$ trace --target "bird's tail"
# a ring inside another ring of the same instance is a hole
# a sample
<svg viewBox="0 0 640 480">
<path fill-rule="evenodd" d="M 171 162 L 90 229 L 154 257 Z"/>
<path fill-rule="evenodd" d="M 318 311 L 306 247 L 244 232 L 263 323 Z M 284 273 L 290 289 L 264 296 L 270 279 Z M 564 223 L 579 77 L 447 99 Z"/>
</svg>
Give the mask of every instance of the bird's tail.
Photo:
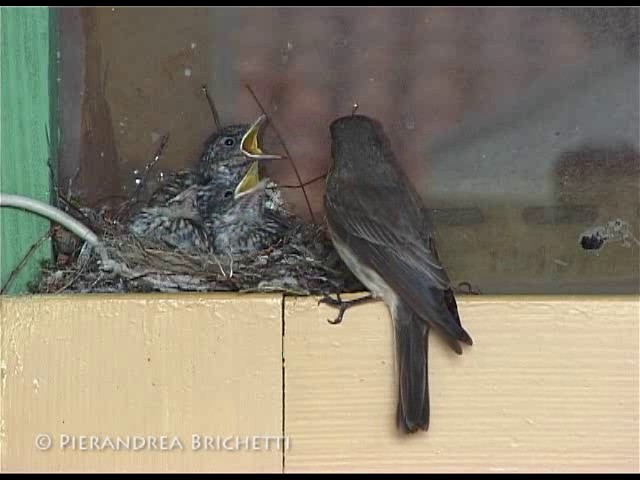
<svg viewBox="0 0 640 480">
<path fill-rule="evenodd" d="M 397 422 L 398 428 L 406 432 L 415 432 L 419 430 L 428 430 L 429 422 L 429 400 L 427 363 L 428 359 L 428 325 L 416 315 L 409 306 L 400 301 L 394 312 L 394 322 L 397 362 L 399 377 L 399 394 L 397 412 Z"/>
</svg>

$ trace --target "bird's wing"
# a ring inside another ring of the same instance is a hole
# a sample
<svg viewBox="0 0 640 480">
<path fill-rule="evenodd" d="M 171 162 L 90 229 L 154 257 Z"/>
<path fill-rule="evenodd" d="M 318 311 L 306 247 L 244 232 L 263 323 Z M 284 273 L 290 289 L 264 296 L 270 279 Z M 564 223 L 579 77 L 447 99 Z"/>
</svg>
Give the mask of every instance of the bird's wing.
<svg viewBox="0 0 640 480">
<path fill-rule="evenodd" d="M 199 176 L 194 170 L 186 169 L 177 172 L 168 174 L 165 179 L 153 193 L 148 203 L 151 206 L 164 206 L 174 197 L 193 185 L 199 183 Z"/>
<path fill-rule="evenodd" d="M 292 219 L 284 214 L 282 211 L 274 209 L 265 209 L 263 213 L 264 217 L 264 226 L 275 234 L 279 235 L 283 235 L 293 226 Z"/>
<path fill-rule="evenodd" d="M 410 271 L 429 279 L 430 286 L 445 290 L 449 288 L 450 281 L 433 247 L 432 234 L 426 226 L 426 219 L 420 207 L 407 191 L 399 191 L 394 188 L 358 184 L 343 186 L 341 190 L 341 202 L 334 202 L 330 195 L 326 200 L 327 212 L 332 222 L 340 225 L 348 235 L 361 239 L 378 250 L 384 251 L 407 267 Z"/>
<path fill-rule="evenodd" d="M 449 279 L 434 249 L 431 234 L 426 228 L 426 220 L 419 206 L 407 192 L 359 184 L 349 188 L 342 187 L 341 192 L 345 201 L 336 202 L 328 195 L 325 204 L 328 223 L 333 233 L 351 248 L 354 255 L 367 266 L 377 272 L 398 295 L 423 319 L 441 330 L 453 339 L 467 341 L 468 336 L 448 305 L 448 297 L 451 293 Z"/>
</svg>

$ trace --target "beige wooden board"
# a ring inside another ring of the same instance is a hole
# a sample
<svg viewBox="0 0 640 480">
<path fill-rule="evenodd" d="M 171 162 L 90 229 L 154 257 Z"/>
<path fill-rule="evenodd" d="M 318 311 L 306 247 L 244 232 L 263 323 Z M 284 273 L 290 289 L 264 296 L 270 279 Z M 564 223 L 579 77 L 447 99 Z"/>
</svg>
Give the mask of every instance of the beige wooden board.
<svg viewBox="0 0 640 480">
<path fill-rule="evenodd" d="M 285 430 L 292 444 L 285 457 L 285 471 L 515 471 L 638 471 L 638 381 L 639 306 L 638 297 L 465 297 L 459 300 L 460 315 L 475 344 L 457 357 L 439 337 L 430 337 L 431 426 L 429 432 L 400 437 L 395 430 L 396 389 L 390 320 L 383 304 L 377 303 L 350 309 L 341 325 L 331 326 L 327 322 L 336 312 L 310 298 L 285 299 Z"/>
<path fill-rule="evenodd" d="M 431 338 L 430 375 L 432 418 L 430 431 L 405 438 L 395 433 L 393 422 L 396 394 L 390 318 L 381 303 L 351 309 L 340 327 L 325 323 L 335 312 L 309 298 L 287 298 L 285 314 L 285 433 L 290 441 L 288 450 L 258 438 L 257 449 L 243 445 L 246 437 L 282 435 L 281 297 L 277 296 L 176 295 L 90 296 L 1 298 L 1 330 L 0 463 L 3 471 L 281 471 L 284 453 L 286 470 L 483 471 L 638 471 L 638 298 L 463 297 L 459 303 L 462 319 L 476 342 L 460 357 L 448 351 L 439 338 Z M 193 450 L 192 435 L 232 438 L 228 451 L 214 443 L 212 451 Z M 38 433 L 52 435 L 51 449 L 41 452 L 35 444 Z M 113 451 L 104 438 L 130 440 L 130 446 Z M 181 441 L 173 450 L 161 450 L 161 435 Z M 104 450 L 98 451 L 82 436 L 97 436 Z M 144 437 L 147 445 L 133 452 L 133 436 Z M 67 448 L 61 449 L 61 435 L 69 435 Z M 149 446 L 148 435 L 156 439 L 156 450 Z"/>
<path fill-rule="evenodd" d="M 76 296 L 1 298 L 1 469 L 9 471 L 282 471 L 282 452 L 271 442 L 254 436 L 282 436 L 282 375 L 281 296 L 186 295 L 172 296 Z M 209 450 L 194 450 L 192 435 L 214 437 Z M 40 451 L 35 444 L 39 433 L 50 435 L 53 443 L 47 451 Z M 101 450 L 97 450 L 84 436 L 98 436 Z M 217 446 L 216 437 L 232 439 Z M 156 439 L 156 450 L 150 444 L 149 435 Z M 109 437 L 118 450 L 114 450 L 105 439 Z M 134 436 L 145 437 L 145 442 L 135 441 Z"/>
</svg>

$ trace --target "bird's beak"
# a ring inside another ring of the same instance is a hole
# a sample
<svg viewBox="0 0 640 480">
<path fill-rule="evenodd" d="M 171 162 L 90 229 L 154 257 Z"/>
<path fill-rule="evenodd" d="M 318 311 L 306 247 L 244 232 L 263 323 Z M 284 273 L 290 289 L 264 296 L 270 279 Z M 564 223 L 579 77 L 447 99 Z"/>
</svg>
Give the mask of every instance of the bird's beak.
<svg viewBox="0 0 640 480">
<path fill-rule="evenodd" d="M 247 132 L 243 137 L 241 141 L 241 150 L 245 156 L 258 160 L 282 159 L 281 156 L 273 154 L 267 154 L 263 152 L 259 145 L 259 141 L 258 137 L 261 132 L 263 127 L 266 123 L 267 119 L 267 115 L 262 115 L 253 123 Z"/>
<path fill-rule="evenodd" d="M 259 188 L 261 184 L 260 180 L 259 171 L 259 163 L 256 159 L 251 165 L 247 172 L 243 178 L 236 187 L 234 193 L 234 199 L 238 199 L 245 195 L 251 193 Z"/>
</svg>

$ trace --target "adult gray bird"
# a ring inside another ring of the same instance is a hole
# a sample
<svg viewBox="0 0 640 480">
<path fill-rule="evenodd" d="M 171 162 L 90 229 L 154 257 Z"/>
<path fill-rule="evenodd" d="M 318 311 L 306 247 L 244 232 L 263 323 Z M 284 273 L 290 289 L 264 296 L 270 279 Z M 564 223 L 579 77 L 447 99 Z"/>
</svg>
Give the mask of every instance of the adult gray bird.
<svg viewBox="0 0 640 480">
<path fill-rule="evenodd" d="M 330 126 L 332 165 L 328 174 L 324 202 L 329 233 L 339 255 L 354 274 L 371 291 L 371 296 L 349 302 L 334 301 L 328 298 L 322 300 L 341 309 L 336 324 L 348 306 L 375 298 L 382 298 L 390 311 L 394 326 L 399 388 L 397 411 L 397 426 L 408 433 L 428 429 L 430 413 L 427 370 L 428 350 L 428 332 L 432 328 L 443 334 L 456 353 L 463 353 L 459 341 L 471 345 L 473 340 L 461 325 L 451 284 L 436 251 L 432 227 L 422 208 L 420 200 L 412 185 L 397 163 L 384 130 L 378 121 L 362 115 L 352 115 L 335 120 Z"/>
</svg>

